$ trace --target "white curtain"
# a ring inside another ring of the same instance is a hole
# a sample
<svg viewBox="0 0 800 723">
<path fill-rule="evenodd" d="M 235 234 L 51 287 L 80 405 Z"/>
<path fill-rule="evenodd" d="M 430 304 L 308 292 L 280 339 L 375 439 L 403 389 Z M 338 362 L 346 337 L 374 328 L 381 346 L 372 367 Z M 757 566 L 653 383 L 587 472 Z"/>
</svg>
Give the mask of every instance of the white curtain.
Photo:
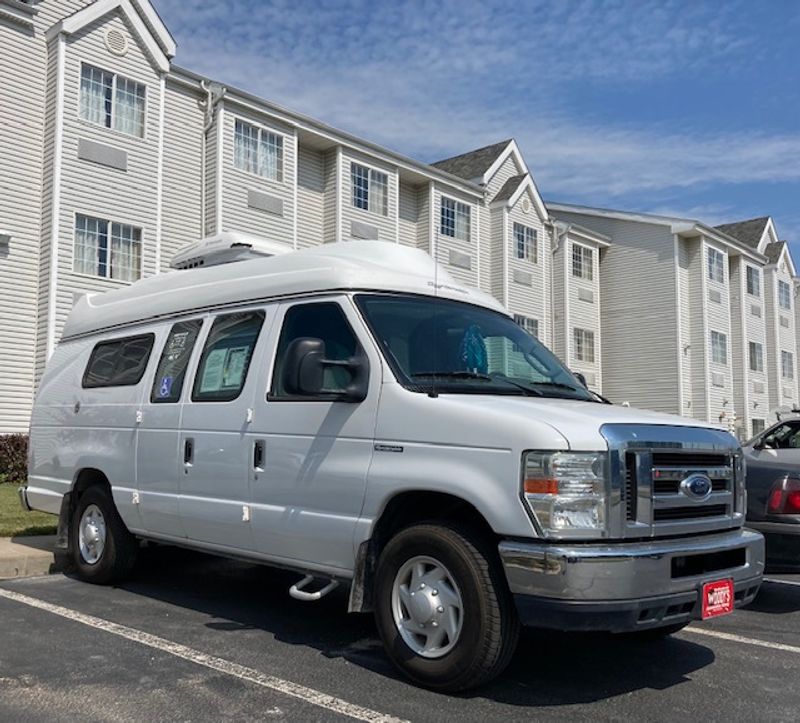
<svg viewBox="0 0 800 723">
<path fill-rule="evenodd" d="M 111 110 L 110 106 L 113 77 L 109 74 L 88 66 L 83 66 L 81 74 L 80 117 L 91 122 L 106 126 L 110 126 L 110 118 Z"/>
<path fill-rule="evenodd" d="M 143 137 L 144 125 L 144 87 L 133 81 L 118 77 L 117 82 L 115 98 L 114 125 L 115 129 L 125 133 L 139 137 Z"/>
<path fill-rule="evenodd" d="M 125 281 L 134 281 L 139 279 L 141 274 L 141 239 L 139 230 L 127 225 L 113 223 L 111 227 L 110 250 L 110 276 L 115 279 Z"/>
<path fill-rule="evenodd" d="M 369 192 L 369 211 L 386 216 L 387 210 L 387 177 L 382 173 L 373 171 L 371 174 L 371 180 Z"/>
</svg>

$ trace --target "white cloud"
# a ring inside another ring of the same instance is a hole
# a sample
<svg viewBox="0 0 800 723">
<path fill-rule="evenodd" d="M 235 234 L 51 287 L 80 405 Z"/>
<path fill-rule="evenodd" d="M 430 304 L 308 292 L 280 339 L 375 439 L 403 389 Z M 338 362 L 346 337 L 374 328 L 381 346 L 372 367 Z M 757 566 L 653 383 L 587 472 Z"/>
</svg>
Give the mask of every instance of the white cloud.
<svg viewBox="0 0 800 723">
<path fill-rule="evenodd" d="M 756 39 L 737 3 L 681 3 L 658 0 L 588 0 L 485 3 L 472 0 L 423 0 L 395 3 L 354 0 L 330 4 L 304 0 L 238 3 L 191 0 L 155 0 L 179 43 L 177 63 L 426 161 L 433 160 L 514 136 L 518 141 L 546 197 L 592 203 L 622 202 L 658 191 L 703 188 L 723 184 L 800 182 L 800 133 L 769 134 L 763 131 L 692 127 L 690 107 L 680 123 L 661 121 L 627 125 L 598 118 L 577 116 L 565 100 L 570 85 L 592 88 L 601 98 L 604 88 L 643 87 L 654 80 L 697 74 L 730 76 L 750 61 Z"/>
</svg>

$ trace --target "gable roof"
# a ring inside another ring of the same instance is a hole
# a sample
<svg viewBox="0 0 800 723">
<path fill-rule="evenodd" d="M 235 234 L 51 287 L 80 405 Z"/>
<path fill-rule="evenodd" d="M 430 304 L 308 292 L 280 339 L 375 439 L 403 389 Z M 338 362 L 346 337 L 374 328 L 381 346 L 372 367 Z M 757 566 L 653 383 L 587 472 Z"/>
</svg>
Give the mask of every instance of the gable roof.
<svg viewBox="0 0 800 723">
<path fill-rule="evenodd" d="M 774 242 L 767 244 L 764 250 L 764 254 L 767 258 L 770 264 L 776 264 L 779 260 L 782 252 L 785 246 L 785 242 Z"/>
<path fill-rule="evenodd" d="M 121 12 L 157 67 L 162 73 L 170 70 L 169 60 L 175 49 L 175 43 L 165 26 L 146 0 L 133 0 L 134 6 L 131 0 L 97 0 L 58 22 L 47 30 L 46 36 L 48 40 L 58 35 L 72 35 L 117 9 Z"/>
<path fill-rule="evenodd" d="M 523 173 L 518 175 L 513 176 L 508 179 L 491 201 L 501 201 L 510 199 L 513 196 L 519 185 L 525 178 L 527 174 Z"/>
<path fill-rule="evenodd" d="M 752 247 L 757 248 L 767 226 L 769 222 L 769 216 L 765 216 L 752 219 L 727 224 L 717 225 L 715 228 L 730 236 L 735 238 Z"/>
<path fill-rule="evenodd" d="M 497 143 L 430 164 L 435 167 L 462 178 L 469 180 L 480 178 L 487 172 L 511 142 L 512 138 Z"/>
</svg>

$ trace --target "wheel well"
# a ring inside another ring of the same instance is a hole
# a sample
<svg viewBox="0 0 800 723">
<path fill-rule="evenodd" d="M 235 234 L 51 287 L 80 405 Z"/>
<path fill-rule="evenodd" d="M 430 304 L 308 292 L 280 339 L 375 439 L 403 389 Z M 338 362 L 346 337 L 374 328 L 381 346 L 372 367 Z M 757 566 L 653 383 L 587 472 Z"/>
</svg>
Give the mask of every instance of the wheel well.
<svg viewBox="0 0 800 723">
<path fill-rule="evenodd" d="M 430 491 L 407 491 L 397 495 L 389 501 L 375 524 L 371 538 L 363 543 L 359 552 L 351 591 L 349 608 L 351 612 L 366 612 L 372 609 L 372 581 L 381 552 L 390 539 L 400 530 L 411 525 L 424 522 L 444 521 L 461 524 L 468 527 L 485 541 L 493 545 L 498 537 L 481 513 L 469 502 L 450 494 Z"/>
<path fill-rule="evenodd" d="M 85 468 L 79 472 L 72 487 L 73 503 L 89 488 L 95 486 L 106 486 L 110 491 L 110 484 L 108 479 L 102 471 L 92 468 Z"/>
</svg>

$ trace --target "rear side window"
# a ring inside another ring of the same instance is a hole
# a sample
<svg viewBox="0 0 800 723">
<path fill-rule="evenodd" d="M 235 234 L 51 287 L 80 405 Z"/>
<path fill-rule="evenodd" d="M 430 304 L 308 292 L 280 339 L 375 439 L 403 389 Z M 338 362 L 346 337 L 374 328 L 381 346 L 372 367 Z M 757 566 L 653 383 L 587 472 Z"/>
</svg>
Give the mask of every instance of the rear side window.
<svg viewBox="0 0 800 723">
<path fill-rule="evenodd" d="M 192 401 L 230 401 L 236 399 L 240 394 L 245 382 L 252 355 L 265 315 L 263 311 L 248 311 L 216 317 L 203 350 L 194 383 L 192 395 Z"/>
<path fill-rule="evenodd" d="M 82 388 L 89 388 L 117 386 L 129 386 L 138 384 L 144 374 L 154 341 L 154 334 L 146 334 L 100 342 L 93 349 L 82 380 Z"/>
<path fill-rule="evenodd" d="M 190 357 L 202 324 L 202 320 L 196 320 L 177 322 L 172 328 L 166 341 L 155 376 L 151 393 L 151 403 L 162 403 L 177 402 L 180 398 Z"/>
</svg>

